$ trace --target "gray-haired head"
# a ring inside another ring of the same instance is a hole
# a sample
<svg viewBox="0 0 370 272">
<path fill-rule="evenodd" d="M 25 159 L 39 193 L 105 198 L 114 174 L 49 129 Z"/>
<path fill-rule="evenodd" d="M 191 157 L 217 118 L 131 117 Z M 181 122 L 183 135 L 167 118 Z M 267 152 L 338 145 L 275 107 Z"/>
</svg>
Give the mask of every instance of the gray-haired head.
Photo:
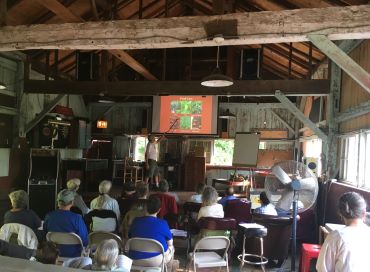
<svg viewBox="0 0 370 272">
<path fill-rule="evenodd" d="M 29 198 L 27 192 L 26 192 L 23 190 L 18 190 L 10 193 L 9 196 L 11 203 L 12 207 L 18 209 L 27 209 L 29 204 Z"/>
<path fill-rule="evenodd" d="M 339 214 L 345 218 L 348 219 L 356 219 L 363 218 L 363 217 L 366 212 L 366 203 L 363 197 L 359 194 L 355 192 L 348 192 L 343 194 L 340 198 L 338 202 L 338 206 Z"/>
<path fill-rule="evenodd" d="M 97 248 L 97 249 L 94 256 L 94 269 L 98 268 L 99 269 L 111 270 L 115 267 L 116 261 L 118 257 L 119 251 L 118 243 L 113 239 L 109 239 L 101 242 Z"/>
<path fill-rule="evenodd" d="M 202 200 L 203 206 L 210 206 L 216 203 L 217 203 L 218 194 L 215 188 L 211 186 L 207 185 L 204 189 L 202 195 Z"/>
<path fill-rule="evenodd" d="M 69 179 L 71 180 L 67 181 L 67 189 L 71 190 L 76 191 L 78 190 L 81 183 L 80 179 L 76 178 L 72 178 L 74 179 Z"/>
<path fill-rule="evenodd" d="M 71 190 L 65 189 L 61 191 L 60 191 L 57 196 L 58 207 L 65 207 L 69 205 L 73 204 L 73 201 L 75 197 L 75 192 Z"/>
<path fill-rule="evenodd" d="M 169 185 L 166 179 L 162 179 L 159 183 L 159 190 L 162 192 L 168 192 L 169 190 Z"/>
<path fill-rule="evenodd" d="M 102 194 L 108 194 L 112 186 L 112 185 L 111 181 L 107 180 L 104 180 L 100 182 L 99 187 L 99 193 Z"/>
</svg>

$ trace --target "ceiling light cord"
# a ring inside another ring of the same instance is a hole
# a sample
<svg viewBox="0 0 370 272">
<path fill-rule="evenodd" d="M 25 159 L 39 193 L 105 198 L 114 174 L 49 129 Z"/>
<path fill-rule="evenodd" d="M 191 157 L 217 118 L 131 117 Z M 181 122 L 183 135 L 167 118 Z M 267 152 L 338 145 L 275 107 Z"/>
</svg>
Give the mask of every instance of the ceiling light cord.
<svg viewBox="0 0 370 272">
<path fill-rule="evenodd" d="M 216 69 L 219 69 L 219 46 L 217 46 L 217 54 L 216 65 Z"/>
</svg>

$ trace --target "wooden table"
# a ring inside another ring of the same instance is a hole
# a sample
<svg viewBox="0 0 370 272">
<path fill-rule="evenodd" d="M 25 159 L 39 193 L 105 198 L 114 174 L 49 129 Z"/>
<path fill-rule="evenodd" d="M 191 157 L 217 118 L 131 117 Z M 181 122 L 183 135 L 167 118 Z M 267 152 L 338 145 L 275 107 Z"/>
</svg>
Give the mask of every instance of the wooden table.
<svg viewBox="0 0 370 272">
<path fill-rule="evenodd" d="M 216 184 L 222 184 L 231 187 L 242 187 L 243 192 L 247 194 L 246 189 L 249 184 L 249 181 L 247 180 L 242 181 L 238 181 L 226 179 L 213 179 L 212 181 L 212 185 L 214 188 Z"/>
</svg>

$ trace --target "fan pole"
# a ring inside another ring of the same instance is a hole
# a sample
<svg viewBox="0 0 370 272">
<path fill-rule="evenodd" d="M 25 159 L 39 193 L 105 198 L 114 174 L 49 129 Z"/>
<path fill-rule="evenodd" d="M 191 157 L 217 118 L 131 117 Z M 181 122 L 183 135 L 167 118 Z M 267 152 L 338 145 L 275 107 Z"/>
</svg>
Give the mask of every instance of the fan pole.
<svg viewBox="0 0 370 272">
<path fill-rule="evenodd" d="M 292 231 L 292 239 L 291 244 L 292 242 L 291 249 L 291 271 L 294 272 L 295 270 L 296 249 L 296 239 L 297 223 L 298 205 L 297 194 L 297 190 L 294 190 L 293 202 L 292 203 L 293 214 Z"/>
</svg>

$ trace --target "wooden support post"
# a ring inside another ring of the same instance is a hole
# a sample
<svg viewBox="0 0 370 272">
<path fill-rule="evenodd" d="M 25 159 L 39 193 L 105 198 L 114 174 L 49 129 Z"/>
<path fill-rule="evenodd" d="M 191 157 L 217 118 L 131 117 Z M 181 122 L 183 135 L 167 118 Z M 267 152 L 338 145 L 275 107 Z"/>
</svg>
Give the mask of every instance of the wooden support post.
<svg viewBox="0 0 370 272">
<path fill-rule="evenodd" d="M 138 18 L 141 19 L 142 19 L 143 7 L 143 0 L 139 0 L 139 5 Z"/>
<path fill-rule="evenodd" d="M 8 25 L 7 24 L 7 19 L 6 21 L 7 13 L 7 0 L 0 0 L 0 27 Z"/>
<path fill-rule="evenodd" d="M 293 47 L 292 43 L 289 43 L 289 59 L 288 72 L 288 76 L 289 80 L 291 78 L 292 66 L 292 55 Z"/>
<path fill-rule="evenodd" d="M 281 91 L 277 90 L 276 89 L 275 96 L 292 114 L 307 126 L 320 138 L 324 141 L 328 140 L 327 139 L 327 135 L 320 129 L 295 106 Z"/>
<path fill-rule="evenodd" d="M 24 132 L 27 133 L 41 121 L 45 116 L 47 114 L 66 96 L 65 94 L 60 94 L 50 102 L 35 118 L 26 125 L 25 130 Z"/>
<path fill-rule="evenodd" d="M 327 143 L 323 143 L 323 154 L 324 154 L 322 163 L 323 169 L 327 174 L 328 178 L 335 178 L 337 172 L 337 168 L 338 132 L 338 122 L 336 121 L 336 117 L 339 111 L 340 103 L 341 79 L 341 71 L 340 67 L 333 62 L 331 62 L 330 73 L 330 93 L 328 101 L 328 135 L 328 139 Z"/>
<path fill-rule="evenodd" d="M 47 81 L 49 80 L 50 72 L 50 51 L 48 50 L 46 51 L 45 52 L 46 56 L 45 59 L 46 65 L 45 76 L 45 80 Z"/>
<path fill-rule="evenodd" d="M 314 34 L 312 35 L 308 35 L 308 37 L 312 42 L 314 44 L 326 55 L 333 61 L 341 68 L 354 80 L 368 92 L 370 93 L 370 74 L 364 69 L 350 58 L 350 57 L 324 35 L 318 35 Z"/>
<path fill-rule="evenodd" d="M 163 49 L 162 64 L 162 80 L 165 80 L 166 78 L 166 71 L 167 55 L 167 49 Z"/>
<path fill-rule="evenodd" d="M 58 54 L 59 50 L 54 50 L 54 61 L 53 68 L 54 66 L 53 78 L 56 78 L 58 75 L 58 69 L 59 59 Z"/>
</svg>

